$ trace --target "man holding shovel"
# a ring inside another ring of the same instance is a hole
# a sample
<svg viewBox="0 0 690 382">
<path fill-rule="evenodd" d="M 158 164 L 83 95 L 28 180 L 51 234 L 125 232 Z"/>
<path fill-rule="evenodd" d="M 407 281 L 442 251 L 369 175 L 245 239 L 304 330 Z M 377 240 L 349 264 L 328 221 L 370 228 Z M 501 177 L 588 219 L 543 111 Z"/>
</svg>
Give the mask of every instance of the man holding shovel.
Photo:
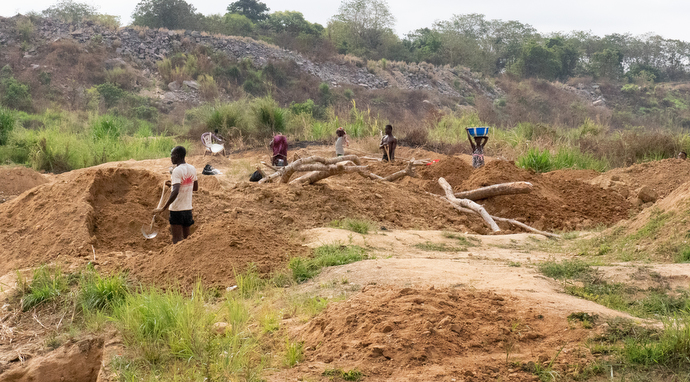
<svg viewBox="0 0 690 382">
<path fill-rule="evenodd" d="M 172 171 L 171 180 L 166 182 L 167 187 L 172 185 L 172 191 L 166 203 L 162 207 L 154 209 L 154 214 L 157 214 L 169 207 L 170 213 L 169 221 L 171 226 L 172 238 L 173 244 L 187 238 L 190 232 L 190 227 L 194 222 L 192 214 L 192 192 L 198 190 L 198 186 L 196 170 L 193 166 L 185 162 L 186 150 L 183 146 L 177 146 L 171 150 L 171 163 L 176 166 Z"/>
</svg>

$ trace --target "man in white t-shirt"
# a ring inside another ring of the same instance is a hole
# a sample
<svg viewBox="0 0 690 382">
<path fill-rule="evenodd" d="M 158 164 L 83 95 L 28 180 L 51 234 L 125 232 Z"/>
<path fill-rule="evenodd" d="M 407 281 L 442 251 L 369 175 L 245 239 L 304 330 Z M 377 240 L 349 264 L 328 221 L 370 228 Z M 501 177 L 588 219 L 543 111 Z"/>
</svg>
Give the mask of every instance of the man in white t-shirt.
<svg viewBox="0 0 690 382">
<path fill-rule="evenodd" d="M 190 226 L 194 224 L 192 213 L 192 192 L 198 190 L 198 184 L 196 170 L 193 166 L 185 162 L 186 150 L 183 146 L 177 146 L 171 150 L 171 158 L 172 164 L 176 166 L 172 172 L 171 181 L 166 182 L 167 187 L 172 185 L 172 191 L 166 203 L 163 207 L 155 209 L 154 213 L 159 213 L 169 207 L 170 212 L 169 222 L 171 226 L 172 238 L 173 244 L 187 238 L 190 232 Z"/>
</svg>

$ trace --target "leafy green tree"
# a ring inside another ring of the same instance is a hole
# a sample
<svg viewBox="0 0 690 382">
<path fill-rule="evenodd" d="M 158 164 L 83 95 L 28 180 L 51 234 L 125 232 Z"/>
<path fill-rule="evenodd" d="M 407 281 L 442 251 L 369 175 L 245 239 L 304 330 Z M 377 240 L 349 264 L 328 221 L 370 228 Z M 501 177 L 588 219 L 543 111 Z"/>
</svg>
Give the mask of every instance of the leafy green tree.
<svg viewBox="0 0 690 382">
<path fill-rule="evenodd" d="M 338 14 L 334 15 L 328 24 L 328 34 L 334 44 L 341 50 L 345 48 L 347 52 L 358 55 L 367 56 L 376 51 L 383 42 L 386 36 L 393 33 L 393 28 L 395 20 L 385 0 L 344 0 L 339 7 Z"/>
<path fill-rule="evenodd" d="M 58 19 L 70 23 L 75 23 L 77 24 L 88 18 L 91 18 L 97 14 L 97 8 L 86 3 L 75 2 L 72 0 L 62 0 L 46 9 L 41 12 L 43 16 Z"/>
<path fill-rule="evenodd" d="M 256 0 L 239 0 L 232 3 L 227 7 L 227 12 L 242 15 L 246 17 L 254 23 L 265 20 L 268 16 L 267 13 L 269 10 L 268 6 L 264 3 L 260 1 Z"/>
<path fill-rule="evenodd" d="M 555 36 L 546 41 L 545 46 L 553 52 L 555 53 L 560 63 L 560 68 L 556 74 L 556 78 L 563 80 L 573 76 L 574 74 L 581 56 L 577 48 L 572 43 L 561 36 Z"/>
<path fill-rule="evenodd" d="M 593 74 L 597 77 L 607 78 L 618 81 L 623 73 L 623 67 L 622 62 L 624 56 L 619 50 L 606 48 L 603 51 L 594 53 L 591 59 L 591 66 Z"/>
<path fill-rule="evenodd" d="M 545 46 L 534 41 L 531 41 L 523 46 L 521 54 L 515 65 L 510 69 L 525 78 L 535 77 L 550 80 L 555 79 L 561 70 L 561 64 L 557 53 Z"/>
<path fill-rule="evenodd" d="M 405 47 L 413 54 L 414 60 L 418 62 L 425 61 L 435 64 L 441 64 L 439 53 L 442 46 L 442 42 L 440 34 L 437 30 L 433 30 L 429 28 L 421 28 L 407 34 L 405 38 L 402 42 Z"/>
<path fill-rule="evenodd" d="M 286 33 L 295 36 L 299 35 L 301 33 L 318 36 L 322 34 L 324 30 L 324 27 L 316 23 L 311 23 L 305 19 L 301 12 L 291 11 L 279 11 L 270 14 L 264 23 L 264 25 L 275 33 Z"/>
<path fill-rule="evenodd" d="M 224 29 L 224 34 L 238 36 L 250 36 L 254 33 L 255 25 L 250 19 L 243 15 L 239 14 L 232 13 L 228 13 L 223 17 Z"/>
<path fill-rule="evenodd" d="M 183 0 L 142 0 L 136 7 L 132 15 L 133 21 L 132 25 L 145 26 L 151 28 L 186 29 L 196 29 L 199 25 L 202 17 L 196 12 L 196 8 L 192 5 Z"/>
</svg>

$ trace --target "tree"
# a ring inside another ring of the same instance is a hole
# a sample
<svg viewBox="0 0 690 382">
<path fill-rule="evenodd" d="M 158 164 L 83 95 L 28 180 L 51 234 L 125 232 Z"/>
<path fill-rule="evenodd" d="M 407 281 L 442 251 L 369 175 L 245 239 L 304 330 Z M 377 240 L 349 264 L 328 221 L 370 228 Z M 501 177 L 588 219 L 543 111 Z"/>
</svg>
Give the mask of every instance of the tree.
<svg viewBox="0 0 690 382">
<path fill-rule="evenodd" d="M 323 33 L 324 28 L 320 24 L 314 23 L 313 24 L 306 20 L 301 12 L 291 11 L 278 11 L 269 15 L 264 24 L 267 27 L 276 33 L 286 33 L 295 36 L 299 35 L 301 33 L 319 36 Z"/>
<path fill-rule="evenodd" d="M 361 55 L 368 55 L 382 44 L 385 34 L 392 34 L 395 20 L 385 0 L 344 0 L 339 7 L 338 14 L 332 17 L 328 27 L 329 33 L 337 47 L 347 46 L 349 52 Z"/>
<path fill-rule="evenodd" d="M 224 29 L 223 33 L 228 35 L 241 36 L 251 36 L 254 30 L 254 25 L 250 19 L 245 16 L 240 14 L 228 13 L 223 17 Z"/>
<path fill-rule="evenodd" d="M 196 29 L 200 23 L 200 15 L 196 13 L 196 8 L 192 5 L 183 0 L 142 0 L 136 7 L 132 15 L 133 21 L 132 25 L 145 26 L 151 28 L 186 29 Z"/>
<path fill-rule="evenodd" d="M 592 56 L 592 68 L 593 74 L 597 77 L 605 77 L 614 80 L 618 80 L 623 73 L 622 61 L 624 56 L 621 52 L 615 49 L 609 49 L 607 48 L 600 52 L 594 53 Z"/>
<path fill-rule="evenodd" d="M 43 16 L 58 19 L 65 22 L 78 24 L 85 19 L 92 17 L 97 14 L 97 8 L 88 4 L 75 2 L 71 0 L 62 0 L 42 11 Z"/>
<path fill-rule="evenodd" d="M 264 3 L 257 0 L 238 0 L 238 1 L 231 3 L 227 8 L 228 13 L 232 13 L 241 15 L 245 16 L 254 23 L 265 20 L 268 16 L 267 13 L 269 10 L 268 6 Z"/>
<path fill-rule="evenodd" d="M 545 46 L 534 41 L 531 41 L 524 45 L 520 57 L 511 69 L 512 71 L 517 72 L 524 78 L 535 77 L 550 80 L 555 79 L 561 70 L 561 64 L 557 53 Z"/>
</svg>

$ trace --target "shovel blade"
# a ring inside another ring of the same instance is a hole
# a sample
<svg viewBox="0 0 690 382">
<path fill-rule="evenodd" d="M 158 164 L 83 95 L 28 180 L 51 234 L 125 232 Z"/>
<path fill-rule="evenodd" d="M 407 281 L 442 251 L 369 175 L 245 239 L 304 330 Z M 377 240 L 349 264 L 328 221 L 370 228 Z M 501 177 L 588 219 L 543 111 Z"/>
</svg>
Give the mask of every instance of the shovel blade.
<svg viewBox="0 0 690 382">
<path fill-rule="evenodd" d="M 145 239 L 152 239 L 156 237 L 157 236 L 158 232 L 154 231 L 149 233 L 150 227 L 145 225 L 143 227 L 142 225 L 141 231 Z"/>
</svg>

